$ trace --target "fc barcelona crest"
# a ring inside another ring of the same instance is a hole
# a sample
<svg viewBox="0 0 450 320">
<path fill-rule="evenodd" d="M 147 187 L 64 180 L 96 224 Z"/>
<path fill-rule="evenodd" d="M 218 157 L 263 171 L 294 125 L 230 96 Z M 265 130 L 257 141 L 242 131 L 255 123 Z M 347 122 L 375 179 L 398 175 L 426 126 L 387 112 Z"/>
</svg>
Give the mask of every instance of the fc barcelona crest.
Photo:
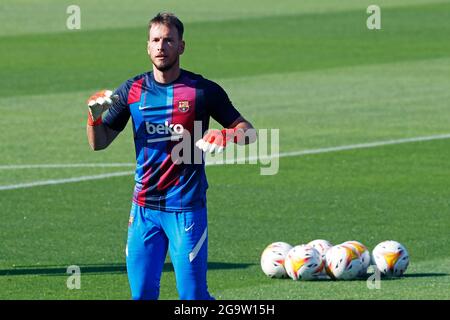
<svg viewBox="0 0 450 320">
<path fill-rule="evenodd" d="M 183 101 L 179 101 L 178 105 L 178 109 L 179 111 L 184 113 L 188 111 L 190 107 L 189 102 L 188 100 L 181 100 Z"/>
</svg>

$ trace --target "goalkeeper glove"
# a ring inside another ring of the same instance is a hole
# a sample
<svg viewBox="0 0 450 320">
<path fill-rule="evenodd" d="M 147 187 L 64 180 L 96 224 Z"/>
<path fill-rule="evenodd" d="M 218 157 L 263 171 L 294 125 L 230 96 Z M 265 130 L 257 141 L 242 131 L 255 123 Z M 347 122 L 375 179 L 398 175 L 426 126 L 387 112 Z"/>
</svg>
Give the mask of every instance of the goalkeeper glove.
<svg viewBox="0 0 450 320">
<path fill-rule="evenodd" d="M 201 149 L 205 152 L 216 153 L 214 152 L 221 153 L 226 147 L 228 142 L 232 141 L 236 143 L 241 140 L 241 138 L 243 135 L 243 129 L 231 128 L 233 129 L 221 129 L 223 130 L 214 129 L 208 130 L 204 137 L 196 142 L 196 146 Z"/>
<path fill-rule="evenodd" d="M 88 125 L 92 126 L 96 126 L 102 124 L 102 114 L 112 105 L 113 101 L 118 100 L 118 95 L 112 96 L 112 91 L 108 90 L 102 90 L 97 92 L 89 98 L 87 102 L 89 110 L 88 119 Z"/>
</svg>

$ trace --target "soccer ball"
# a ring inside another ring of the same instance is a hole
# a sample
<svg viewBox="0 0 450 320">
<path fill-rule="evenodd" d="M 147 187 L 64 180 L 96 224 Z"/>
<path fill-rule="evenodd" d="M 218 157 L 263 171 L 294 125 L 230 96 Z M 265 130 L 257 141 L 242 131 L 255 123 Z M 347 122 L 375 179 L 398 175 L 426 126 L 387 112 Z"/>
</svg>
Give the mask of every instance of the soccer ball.
<svg viewBox="0 0 450 320">
<path fill-rule="evenodd" d="M 308 243 L 307 245 L 309 245 L 316 249 L 321 255 L 323 258 L 324 260 L 326 251 L 332 247 L 334 246 L 327 240 L 317 239 L 319 240 L 314 240 Z"/>
<path fill-rule="evenodd" d="M 307 245 L 309 245 L 316 249 L 319 253 L 321 255 L 321 259 L 325 267 L 326 259 L 325 253 L 333 246 L 329 241 L 321 239 L 317 239 L 319 240 L 314 240 L 308 243 Z M 326 271 L 324 267 L 321 273 L 323 275 L 327 274 L 326 273 Z"/>
<path fill-rule="evenodd" d="M 371 258 L 370 253 L 366 246 L 360 242 L 356 241 L 347 241 L 341 244 L 343 246 L 348 246 L 352 248 L 354 250 L 356 250 L 361 260 L 362 266 L 361 270 L 358 276 L 363 276 L 367 274 L 367 270 L 371 262 Z"/>
<path fill-rule="evenodd" d="M 292 247 L 290 244 L 283 242 L 276 242 L 267 246 L 263 252 L 261 256 L 261 262 L 260 260 L 262 270 L 268 277 L 275 278 L 280 278 L 287 277 L 287 274 L 284 265 L 285 258 L 287 254 Z"/>
<path fill-rule="evenodd" d="M 309 280 L 316 279 L 320 274 L 324 266 L 321 259 L 320 253 L 315 249 L 311 246 L 307 245 L 299 245 L 292 248 L 288 253 L 285 260 L 285 268 L 288 275 L 294 280 Z"/>
<path fill-rule="evenodd" d="M 348 246 L 337 245 L 329 249 L 326 254 L 326 271 L 329 276 L 334 279 L 338 279 L 349 280 L 356 278 L 361 271 L 362 267 L 362 263 L 360 258 L 357 252 Z"/>
<path fill-rule="evenodd" d="M 372 253 L 372 258 L 374 263 L 376 267 L 383 275 L 390 276 L 398 277 L 403 275 L 407 268 L 409 264 L 409 255 L 406 249 L 403 245 L 396 241 L 385 241 L 378 244 L 374 249 Z"/>
</svg>

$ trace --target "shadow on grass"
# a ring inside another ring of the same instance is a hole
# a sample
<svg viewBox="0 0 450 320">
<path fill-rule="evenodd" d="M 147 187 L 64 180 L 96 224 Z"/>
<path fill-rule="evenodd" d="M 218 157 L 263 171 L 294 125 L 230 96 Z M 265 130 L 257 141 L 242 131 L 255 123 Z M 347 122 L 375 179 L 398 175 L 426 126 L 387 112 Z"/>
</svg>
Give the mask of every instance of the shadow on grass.
<svg viewBox="0 0 450 320">
<path fill-rule="evenodd" d="M 68 266 L 60 266 L 20 266 L 9 269 L 0 269 L 0 276 L 34 275 L 53 275 L 57 276 L 64 275 L 68 275 L 67 270 Z M 127 272 L 125 264 L 81 264 L 79 266 L 82 274 L 108 274 L 121 273 L 125 274 Z M 208 262 L 208 270 L 244 269 L 254 265 L 249 263 L 234 263 L 212 262 Z M 173 266 L 169 261 L 164 264 L 163 272 L 173 272 Z"/>
<path fill-rule="evenodd" d="M 424 278 L 441 277 L 450 276 L 450 274 L 446 273 L 413 273 L 409 274 L 405 274 L 401 277 L 389 277 L 381 276 L 381 281 L 393 281 L 400 280 L 406 278 Z M 316 279 L 312 280 L 305 280 L 311 282 L 360 282 L 367 281 L 374 273 L 369 273 L 365 276 L 359 277 L 354 279 L 344 280 L 337 280 L 326 277 Z M 287 278 L 276 279 L 278 280 L 287 281 L 292 281 L 292 279 L 287 277 Z M 304 282 L 304 280 L 298 282 Z"/>
<path fill-rule="evenodd" d="M 450 274 L 444 273 L 435 273 L 432 272 L 428 273 L 407 273 L 400 277 L 391 277 L 381 276 L 381 280 L 384 281 L 393 281 L 400 280 L 406 278 L 424 278 L 441 277 L 450 276 Z M 366 277 L 363 277 L 355 280 L 360 280 L 367 281 L 369 277 L 373 276 L 373 273 L 368 273 Z"/>
<path fill-rule="evenodd" d="M 432 272 L 428 273 L 407 273 L 400 277 L 393 277 L 381 276 L 381 280 L 384 281 L 394 281 L 403 279 L 408 278 L 426 278 L 441 277 L 450 276 L 450 274 L 446 273 L 439 273 Z M 370 277 L 373 276 L 373 273 L 368 273 L 367 277 L 364 277 L 359 280 L 366 280 Z"/>
<path fill-rule="evenodd" d="M 437 277 L 450 276 L 450 274 L 444 273 L 414 273 L 408 274 L 408 273 L 403 276 L 403 277 L 408 278 L 420 278 L 433 277 Z"/>
</svg>

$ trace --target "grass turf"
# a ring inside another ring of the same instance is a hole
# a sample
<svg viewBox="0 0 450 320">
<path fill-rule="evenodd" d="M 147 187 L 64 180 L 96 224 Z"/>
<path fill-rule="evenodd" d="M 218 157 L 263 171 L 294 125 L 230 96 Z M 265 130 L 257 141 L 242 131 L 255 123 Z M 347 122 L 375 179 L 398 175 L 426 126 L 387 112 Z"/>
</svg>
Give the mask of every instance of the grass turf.
<svg viewBox="0 0 450 320">
<path fill-rule="evenodd" d="M 450 280 L 446 243 L 449 220 L 449 202 L 445 192 L 449 177 L 441 174 L 449 154 L 449 141 L 434 141 L 301 157 L 283 158 L 281 162 L 282 169 L 277 176 L 260 177 L 256 166 L 250 169 L 245 166 L 209 167 L 208 172 L 212 186 L 209 192 L 210 252 L 209 282 L 211 291 L 219 298 L 231 299 L 272 298 L 284 299 L 301 298 L 407 298 L 422 299 L 449 298 L 446 288 Z M 2 298 L 105 298 L 126 299 L 128 294 L 124 261 L 130 178 L 114 178 L 95 182 L 95 187 L 103 191 L 101 197 L 85 197 L 94 184 L 82 182 L 64 186 L 50 186 L 27 190 L 28 201 L 22 201 L 23 191 L 5 191 L 2 254 L 0 277 Z M 351 239 L 361 240 L 371 248 L 384 239 L 396 239 L 406 245 L 411 257 L 411 265 L 405 279 L 382 281 L 382 290 L 368 290 L 365 281 L 337 282 L 327 281 L 296 283 L 292 281 L 267 279 L 259 269 L 259 256 L 267 243 L 275 241 L 285 241 L 295 244 L 304 243 L 316 238 L 326 238 L 335 243 Z M 82 289 L 70 291 L 65 286 L 65 268 L 73 263 L 82 267 Z M 161 298 L 174 299 L 176 295 L 173 273 L 168 263 L 162 281 Z M 439 157 L 433 157 L 437 149 L 441 151 Z M 237 209 L 229 203 L 239 203 Z M 236 174 L 243 178 L 236 181 Z M 106 205 L 95 206 L 99 202 Z"/>
<path fill-rule="evenodd" d="M 449 261 L 446 245 L 449 221 L 448 182 L 448 141 L 441 140 L 360 150 L 280 159 L 280 174 L 268 177 L 260 176 L 258 166 L 222 166 L 207 168 L 211 187 L 209 191 L 210 255 L 209 287 L 218 299 L 339 299 L 343 298 L 448 299 Z M 366 9 L 359 1 L 344 1 L 341 7 L 326 0 L 322 7 L 311 2 L 304 7 L 287 3 L 274 5 L 274 14 L 264 8 L 252 11 L 250 1 L 243 1 L 243 6 L 253 14 L 222 8 L 222 19 L 206 19 L 196 10 L 186 21 L 188 50 L 183 57 L 183 66 L 220 82 L 242 112 L 259 128 L 279 128 L 282 152 L 448 132 L 448 112 L 450 55 L 448 15 L 449 3 L 414 1 L 414 6 L 405 6 L 405 1 L 392 1 L 382 8 L 382 31 L 373 33 L 365 29 Z M 115 87 L 125 79 L 150 68 L 144 49 L 146 32 L 145 25 L 126 17 L 119 25 L 95 24 L 89 8 L 81 3 L 92 26 L 79 32 L 64 32 L 51 25 L 30 27 L 27 23 L 0 38 L 1 51 L 0 104 L 2 133 L 0 137 L 0 165 L 22 164 L 132 162 L 134 154 L 129 127 L 106 152 L 91 153 L 85 140 L 85 100 L 89 93 L 101 87 Z M 0 191 L 1 224 L 0 229 L 0 299 L 129 299 L 129 293 L 124 264 L 126 233 L 133 181 L 131 176 L 25 189 Z M 368 290 L 365 281 L 338 282 L 322 281 L 309 283 L 267 279 L 259 269 L 259 256 L 267 243 L 281 240 L 297 244 L 324 237 L 335 243 L 352 239 L 360 240 L 371 248 L 384 239 L 395 239 L 405 244 L 411 255 L 411 265 L 405 278 L 382 282 L 382 290 Z M 0 169 L 0 185 L 73 177 L 120 171 L 125 169 L 78 168 L 74 169 Z M 65 269 L 73 263 L 82 267 L 82 290 L 67 290 Z M 168 262 L 162 280 L 161 299 L 177 298 L 172 269 Z M 48 18 L 55 12 L 40 13 Z"/>
<path fill-rule="evenodd" d="M 436 58 L 449 56 L 450 45 L 446 38 L 450 32 L 449 19 L 450 3 L 400 8 L 390 8 L 383 11 L 383 29 L 378 32 L 368 31 L 365 22 L 367 16 L 364 9 L 340 12 L 290 15 L 211 22 L 193 22 L 186 25 L 187 51 L 182 60 L 185 67 L 210 77 L 218 78 L 273 73 L 312 70 L 336 67 Z M 118 87 L 118 79 L 127 79 L 150 68 L 145 49 L 146 27 L 127 28 L 33 35 L 22 35 L 0 38 L 0 43 L 3 49 L 0 55 L 0 67 L 6 76 L 0 87 L 0 95 L 9 96 L 90 90 L 103 86 Z M 117 54 L 111 54 L 112 46 Z"/>
</svg>

